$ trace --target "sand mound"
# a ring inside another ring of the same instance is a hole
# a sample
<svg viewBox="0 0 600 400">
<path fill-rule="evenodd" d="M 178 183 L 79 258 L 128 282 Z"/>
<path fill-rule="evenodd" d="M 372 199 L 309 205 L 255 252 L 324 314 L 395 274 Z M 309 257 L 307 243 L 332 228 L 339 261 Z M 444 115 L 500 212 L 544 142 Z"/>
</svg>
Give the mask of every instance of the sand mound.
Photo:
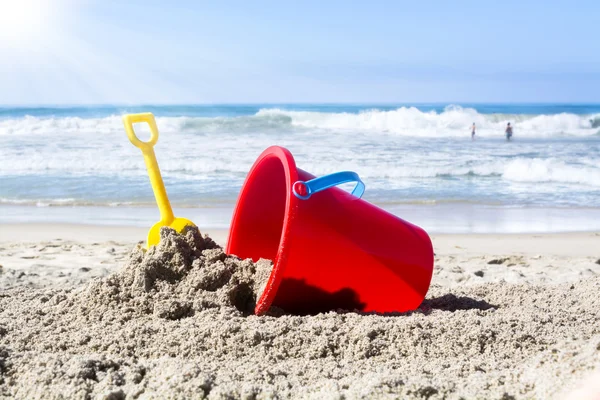
<svg viewBox="0 0 600 400">
<path fill-rule="evenodd" d="M 132 252 L 127 263 L 121 271 L 101 280 L 93 282 L 80 294 L 73 298 L 85 312 L 106 314 L 118 313 L 112 317 L 121 318 L 125 314 L 129 317 L 142 314 L 153 314 L 160 318 L 175 320 L 191 316 L 200 311 L 211 308 L 220 308 L 232 313 L 239 312 L 248 314 L 253 312 L 258 294 L 262 293 L 272 268 L 271 261 L 262 259 L 255 263 L 250 260 L 242 260 L 225 254 L 223 250 L 208 237 L 202 238 L 196 228 L 188 229 L 183 236 L 168 228 L 161 228 L 161 243 L 147 251 L 139 245 Z"/>
<path fill-rule="evenodd" d="M 120 272 L 75 290 L 13 289 L 0 294 L 0 395 L 21 398 L 273 398 L 400 398 L 433 399 L 483 398 L 497 399 L 548 398 L 573 384 L 600 364 L 600 281 L 598 277 L 571 284 L 538 286 L 497 283 L 451 289 L 433 285 L 425 303 L 415 312 L 393 316 L 367 315 L 345 312 L 305 316 L 282 315 L 257 317 L 249 313 L 272 265 L 267 261 L 256 263 L 226 256 L 209 238 L 201 238 L 194 229 L 181 236 L 165 229 L 161 244 L 148 252 L 137 246 Z"/>
</svg>

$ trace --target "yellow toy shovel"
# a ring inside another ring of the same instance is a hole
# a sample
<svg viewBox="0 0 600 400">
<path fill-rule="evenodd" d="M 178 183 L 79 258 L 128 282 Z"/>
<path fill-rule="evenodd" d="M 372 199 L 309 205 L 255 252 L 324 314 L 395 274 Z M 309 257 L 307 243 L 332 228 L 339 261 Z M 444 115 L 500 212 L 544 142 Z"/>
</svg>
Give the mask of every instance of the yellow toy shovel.
<svg viewBox="0 0 600 400">
<path fill-rule="evenodd" d="M 173 213 L 163 182 L 153 148 L 157 141 L 159 135 L 155 119 L 152 113 L 142 113 L 138 114 L 131 114 L 122 116 L 128 138 L 134 146 L 138 147 L 142 151 L 153 191 L 160 211 L 161 220 L 153 225 L 148 233 L 147 242 L 147 248 L 154 245 L 158 244 L 160 240 L 160 228 L 164 226 L 168 226 L 181 233 L 186 226 L 196 226 L 193 222 L 183 218 L 176 218 Z M 135 134 L 133 126 L 134 123 L 145 123 L 149 124 L 151 135 L 150 140 L 146 142 L 141 141 Z"/>
</svg>

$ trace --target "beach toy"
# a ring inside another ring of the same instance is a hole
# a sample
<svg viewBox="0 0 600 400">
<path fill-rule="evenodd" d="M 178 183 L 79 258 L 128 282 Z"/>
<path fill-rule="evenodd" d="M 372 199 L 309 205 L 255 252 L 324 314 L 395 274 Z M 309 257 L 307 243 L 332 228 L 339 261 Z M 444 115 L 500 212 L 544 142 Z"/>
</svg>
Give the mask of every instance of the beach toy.
<svg viewBox="0 0 600 400">
<path fill-rule="evenodd" d="M 265 288 L 256 305 L 255 314 L 264 314 L 272 304 L 294 314 L 309 314 L 341 308 L 369 312 L 401 312 L 415 309 L 421 304 L 428 290 L 432 275 L 434 258 L 431 240 L 424 230 L 391 214 L 360 198 L 364 191 L 364 185 L 355 172 L 340 172 L 318 178 L 298 168 L 291 153 L 285 148 L 274 146 L 265 150 L 254 163 L 244 183 L 233 215 L 226 252 L 244 258 L 273 260 L 273 268 Z M 357 183 L 352 194 L 334 186 L 347 182 Z"/>
<path fill-rule="evenodd" d="M 161 175 L 153 148 L 157 141 L 159 135 L 155 119 L 152 113 L 142 113 L 138 114 L 131 114 L 122 116 L 127 135 L 132 144 L 137 147 L 142 151 L 150 180 L 159 210 L 161 219 L 151 227 L 147 237 L 147 248 L 160 242 L 160 228 L 164 226 L 168 226 L 181 233 L 186 226 L 195 226 L 194 223 L 184 218 L 179 218 L 174 216 Z M 133 126 L 134 123 L 146 123 L 150 126 L 151 136 L 148 142 L 141 141 L 135 134 Z"/>
</svg>

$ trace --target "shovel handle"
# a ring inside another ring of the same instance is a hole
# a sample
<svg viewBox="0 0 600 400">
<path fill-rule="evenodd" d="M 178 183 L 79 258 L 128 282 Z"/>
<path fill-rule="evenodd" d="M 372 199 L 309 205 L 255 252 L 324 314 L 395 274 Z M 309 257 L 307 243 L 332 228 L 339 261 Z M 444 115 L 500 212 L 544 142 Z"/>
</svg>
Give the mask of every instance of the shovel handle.
<svg viewBox="0 0 600 400">
<path fill-rule="evenodd" d="M 159 135 L 155 119 L 152 113 L 140 113 L 138 114 L 130 114 L 122 116 L 128 138 L 133 145 L 143 150 L 147 148 L 152 148 L 157 142 Z M 134 123 L 146 123 L 150 126 L 151 135 L 150 140 L 146 142 L 139 139 L 136 135 L 133 126 Z"/>
<path fill-rule="evenodd" d="M 155 119 L 152 113 L 142 113 L 140 114 L 129 114 L 122 117 L 127 135 L 132 144 L 141 149 L 147 169 L 151 184 L 160 213 L 161 217 L 161 222 L 168 225 L 175 219 L 165 188 L 153 148 L 157 141 L 159 135 Z M 139 139 L 136 135 L 133 128 L 133 123 L 147 123 L 151 131 L 151 136 L 149 141 L 145 142 Z"/>
</svg>

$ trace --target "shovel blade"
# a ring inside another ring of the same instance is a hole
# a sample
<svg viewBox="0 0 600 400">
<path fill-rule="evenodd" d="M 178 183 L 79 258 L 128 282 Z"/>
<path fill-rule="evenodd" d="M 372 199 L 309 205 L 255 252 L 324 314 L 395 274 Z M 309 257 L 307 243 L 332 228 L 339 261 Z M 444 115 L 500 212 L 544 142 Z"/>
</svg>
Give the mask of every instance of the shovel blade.
<svg viewBox="0 0 600 400">
<path fill-rule="evenodd" d="M 160 221 L 152 226 L 148 233 L 147 240 L 147 248 L 157 245 L 160 241 L 160 228 L 165 227 L 169 227 L 173 229 L 178 233 L 182 233 L 186 226 L 196 226 L 193 222 L 187 219 L 183 218 L 175 218 L 170 224 Z"/>
</svg>

